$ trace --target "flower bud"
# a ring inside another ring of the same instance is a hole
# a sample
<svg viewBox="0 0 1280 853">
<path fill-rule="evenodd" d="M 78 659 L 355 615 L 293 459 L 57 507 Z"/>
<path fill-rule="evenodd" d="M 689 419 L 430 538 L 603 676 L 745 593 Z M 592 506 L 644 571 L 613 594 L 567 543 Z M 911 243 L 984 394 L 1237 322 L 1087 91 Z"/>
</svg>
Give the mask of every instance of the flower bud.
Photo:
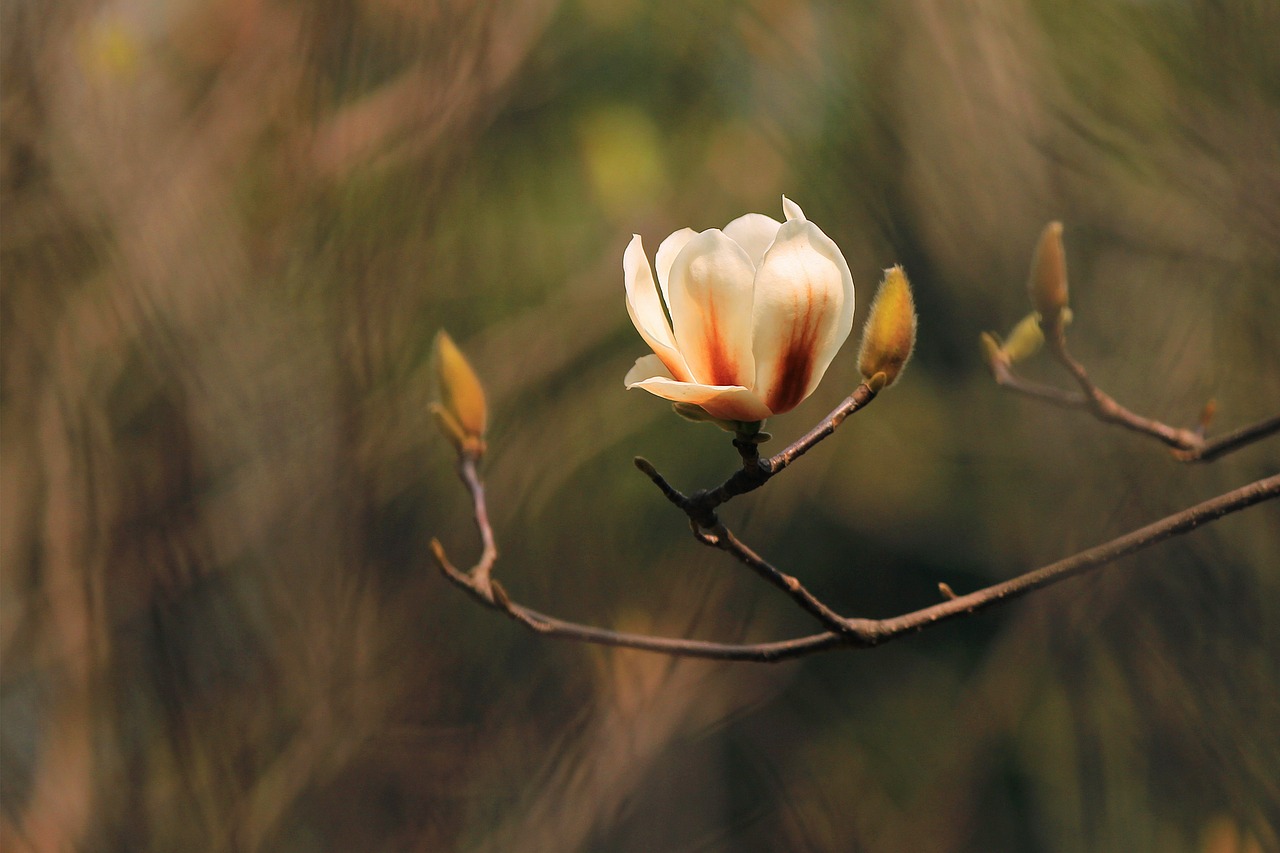
<svg viewBox="0 0 1280 853">
<path fill-rule="evenodd" d="M 1009 358 L 1002 348 L 996 335 L 989 332 L 981 332 L 980 337 L 980 343 L 985 361 L 993 373 L 997 372 L 1000 367 L 1009 368 Z"/>
<path fill-rule="evenodd" d="M 1032 356 L 1043 346 L 1044 336 L 1040 323 L 1040 315 L 1036 312 L 1031 312 L 1020 321 L 1012 330 L 1001 348 L 1009 364 L 1015 364 Z"/>
<path fill-rule="evenodd" d="M 1044 228 L 1033 255 L 1028 287 L 1032 305 L 1042 316 L 1047 324 L 1057 324 L 1061 312 L 1068 306 L 1068 285 L 1064 250 L 1062 240 L 1062 224 L 1056 221 L 1050 223 Z"/>
<path fill-rule="evenodd" d="M 431 411 L 436 417 L 440 428 L 461 453 L 483 454 L 487 412 L 483 387 L 471 366 L 448 334 L 442 329 L 436 336 L 434 347 L 434 358 L 442 401 L 431 404 Z"/>
<path fill-rule="evenodd" d="M 915 342 L 917 320 L 912 293 L 908 279 L 900 266 L 895 266 L 887 270 L 874 299 L 864 328 L 859 359 L 859 368 L 864 378 L 869 379 L 883 372 L 885 388 L 895 382 L 910 358 Z"/>
</svg>

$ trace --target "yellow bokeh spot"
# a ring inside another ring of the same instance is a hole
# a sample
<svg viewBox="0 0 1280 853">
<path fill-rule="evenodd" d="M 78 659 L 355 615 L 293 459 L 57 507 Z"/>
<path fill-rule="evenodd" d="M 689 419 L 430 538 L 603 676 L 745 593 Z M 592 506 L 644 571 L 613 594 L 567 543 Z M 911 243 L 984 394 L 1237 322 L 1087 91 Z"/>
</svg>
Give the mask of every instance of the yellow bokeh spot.
<svg viewBox="0 0 1280 853">
<path fill-rule="evenodd" d="M 87 70 L 96 76 L 114 79 L 131 80 L 137 71 L 140 61 L 141 49 L 138 38 L 124 23 L 118 20 L 103 20 L 94 24 L 86 34 L 81 45 L 82 60 Z"/>
<path fill-rule="evenodd" d="M 601 206 L 611 215 L 622 215 L 655 201 L 664 191 L 667 181 L 658 131 L 650 116 L 633 107 L 616 105 L 599 109 L 589 114 L 579 122 L 578 133 L 584 166 L 591 186 Z"/>
</svg>

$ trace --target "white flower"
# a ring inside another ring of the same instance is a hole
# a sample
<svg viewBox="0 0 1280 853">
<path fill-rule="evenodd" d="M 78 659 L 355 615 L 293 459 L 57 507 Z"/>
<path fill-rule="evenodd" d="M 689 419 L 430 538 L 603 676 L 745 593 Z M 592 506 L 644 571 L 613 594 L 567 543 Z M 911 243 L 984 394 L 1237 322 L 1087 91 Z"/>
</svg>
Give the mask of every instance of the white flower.
<svg viewBox="0 0 1280 853">
<path fill-rule="evenodd" d="M 762 214 L 748 213 L 724 227 L 696 233 L 687 227 L 668 236 L 656 251 L 657 287 L 639 235 L 634 235 L 624 255 L 626 301 L 631 320 L 654 354 L 639 358 L 624 379 L 627 389 L 638 387 L 674 402 L 696 405 L 717 419 L 751 422 L 789 411 L 811 394 L 851 331 L 854 308 L 853 279 L 840 249 L 816 226 L 807 220 L 799 206 L 783 196 L 784 224 Z"/>
</svg>

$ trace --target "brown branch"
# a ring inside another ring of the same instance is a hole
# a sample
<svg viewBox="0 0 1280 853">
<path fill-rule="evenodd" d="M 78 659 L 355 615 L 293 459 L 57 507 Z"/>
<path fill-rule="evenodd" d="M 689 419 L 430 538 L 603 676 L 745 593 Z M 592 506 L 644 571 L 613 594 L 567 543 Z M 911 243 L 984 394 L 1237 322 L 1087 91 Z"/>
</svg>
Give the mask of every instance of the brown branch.
<svg viewBox="0 0 1280 853">
<path fill-rule="evenodd" d="M 1170 538 L 1190 532 L 1201 525 L 1262 502 L 1280 497 L 1280 473 L 1253 482 L 1188 508 L 1104 543 L 1006 581 L 916 612 L 876 622 L 883 634 L 880 641 L 923 629 L 946 620 L 978 611 L 1016 598 L 1106 564 Z"/>
<path fill-rule="evenodd" d="M 1197 450 L 1176 454 L 1182 461 L 1208 462 L 1270 436 L 1280 433 L 1280 414 L 1278 414 L 1209 440 L 1205 440 Z"/>
<path fill-rule="evenodd" d="M 704 544 L 723 550 L 729 553 L 768 582 L 785 592 L 804 610 L 817 618 L 820 623 L 830 631 L 842 634 L 849 630 L 849 621 L 837 613 L 807 590 L 798 579 L 779 570 L 735 537 L 729 529 L 721 523 L 708 532 L 700 529 L 694 524 L 694 535 Z"/>
<path fill-rule="evenodd" d="M 497 552 L 487 517 L 483 486 L 475 467 L 475 458 L 463 458 L 458 471 L 472 495 L 484 550 L 480 562 L 467 574 L 453 567 L 439 541 L 432 539 L 432 552 L 442 573 L 481 603 L 498 610 L 533 631 L 549 637 L 684 656 L 728 660 L 775 662 L 840 647 L 866 648 L 1007 602 L 1120 558 L 1260 502 L 1280 497 L 1280 474 L 1264 478 L 1174 514 L 1105 543 L 1001 583 L 900 616 L 879 620 L 840 617 L 812 596 L 796 595 L 804 588 L 744 546 L 724 527 L 694 531 L 701 541 L 731 552 L 763 577 L 791 593 L 808 610 L 832 627 L 823 633 L 776 642 L 749 644 L 728 644 L 612 631 L 557 619 L 513 602 L 499 583 L 488 576 Z M 666 484 L 664 491 L 676 503 L 690 500 Z M 655 482 L 666 483 L 650 465 Z"/>
<path fill-rule="evenodd" d="M 683 511 L 702 528 L 712 530 L 719 523 L 713 511 L 733 498 L 761 487 L 773 477 L 834 432 L 847 417 L 868 405 L 878 393 L 863 382 L 843 401 L 810 431 L 775 455 L 765 460 L 760 459 L 758 437 L 739 435 L 733 442 L 742 459 L 742 467 L 717 487 L 685 495 L 669 484 L 648 460 L 638 456 L 633 460 L 635 465 L 652 480 L 669 500 Z"/>
<path fill-rule="evenodd" d="M 1065 408 L 1078 409 L 1088 409 L 1088 402 L 1083 394 L 1063 390 L 1056 387 L 1028 380 L 1016 374 L 1007 362 L 1000 360 L 995 360 L 989 365 L 995 382 L 1002 387 L 1023 395 Z"/>
<path fill-rule="evenodd" d="M 1093 383 L 1084 367 L 1070 353 L 1066 345 L 1065 326 L 1060 317 L 1053 322 L 1041 321 L 1041 328 L 1050 351 L 1061 365 L 1073 376 L 1083 393 L 1086 405 L 1096 418 L 1104 422 L 1116 424 L 1133 431 L 1148 435 L 1179 451 L 1194 451 L 1204 443 L 1203 436 L 1192 430 L 1172 427 L 1159 421 L 1136 414 L 1119 403 Z"/>
<path fill-rule="evenodd" d="M 655 652 L 675 656 L 728 660 L 771 662 L 812 654 L 841 644 L 842 636 L 830 632 L 782 641 L 753 644 L 721 643 L 614 631 L 558 619 L 511 601 L 499 583 L 492 583 L 496 595 L 493 600 L 486 599 L 475 586 L 471 578 L 451 565 L 438 541 L 433 539 L 432 548 L 438 566 L 448 579 L 466 591 L 482 604 L 502 612 L 534 632 L 552 638 Z"/>
<path fill-rule="evenodd" d="M 767 433 L 739 434 L 733 442 L 742 460 L 742 468 L 718 487 L 685 495 L 669 483 L 648 460 L 637 456 L 633 462 L 660 490 L 664 496 L 688 516 L 693 534 L 703 544 L 726 551 L 773 585 L 786 593 L 804 610 L 817 618 L 822 626 L 837 633 L 849 631 L 847 621 L 810 593 L 797 578 L 781 572 L 737 539 L 720 521 L 714 510 L 734 497 L 758 488 L 836 430 L 845 419 L 874 400 L 878 392 L 867 383 L 863 383 L 810 431 L 766 461 L 759 458 L 759 444 Z"/>
<path fill-rule="evenodd" d="M 1080 392 L 1072 392 L 1026 379 L 1018 375 L 1007 361 L 993 359 L 989 365 L 994 381 L 1003 388 L 1059 407 L 1089 411 L 1098 419 L 1154 438 L 1171 448 L 1175 457 L 1184 462 L 1209 462 L 1280 432 L 1280 414 L 1265 419 L 1211 439 L 1204 436 L 1205 423 L 1196 429 L 1179 428 L 1134 413 L 1105 392 L 1092 381 L 1083 365 L 1072 356 L 1067 347 L 1063 323 L 1046 323 L 1042 321 L 1041 326 L 1048 348 L 1055 358 L 1072 376 L 1080 388 Z"/>
<path fill-rule="evenodd" d="M 450 565 L 450 573 L 464 580 L 463 584 L 485 602 L 492 604 L 496 596 L 491 578 L 491 570 L 498 556 L 495 539 L 488 515 L 484 484 L 478 472 L 478 455 L 472 451 L 464 450 L 459 453 L 458 473 L 473 499 L 473 516 L 482 544 L 482 553 L 477 563 L 465 574 Z M 431 546 L 438 560 L 444 560 L 444 552 L 438 541 L 433 539 Z"/>
<path fill-rule="evenodd" d="M 840 633 L 847 632 L 847 621 L 810 593 L 798 579 L 782 572 L 762 558 L 734 536 L 707 505 L 711 493 L 701 492 L 688 496 L 671 486 L 649 461 L 637 456 L 634 461 L 637 467 L 649 477 L 668 499 L 688 516 L 693 535 L 703 544 L 726 551 L 767 581 L 785 592 L 804 610 L 815 616 L 824 627 Z M 748 453 L 744 452 L 744 463 L 748 464 Z"/>
<path fill-rule="evenodd" d="M 879 393 L 864 382 L 826 417 L 807 433 L 780 452 L 762 463 L 770 477 L 778 473 L 834 432 L 847 417 L 869 404 Z"/>
</svg>

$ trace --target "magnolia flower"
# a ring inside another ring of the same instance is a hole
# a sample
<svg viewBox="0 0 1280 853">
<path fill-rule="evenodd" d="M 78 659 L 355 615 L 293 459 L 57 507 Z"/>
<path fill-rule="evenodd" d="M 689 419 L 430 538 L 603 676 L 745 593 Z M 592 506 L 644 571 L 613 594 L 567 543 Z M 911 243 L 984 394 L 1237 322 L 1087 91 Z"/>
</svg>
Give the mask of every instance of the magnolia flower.
<svg viewBox="0 0 1280 853">
<path fill-rule="evenodd" d="M 748 213 L 724 227 L 697 233 L 685 227 L 664 240 L 656 253 L 657 287 L 639 235 L 634 235 L 624 255 L 626 302 L 633 324 L 654 353 L 638 359 L 624 379 L 627 388 L 641 388 L 673 402 L 701 407 L 711 417 L 728 421 L 754 422 L 789 411 L 812 393 L 851 330 L 854 307 L 853 279 L 840 249 L 819 228 L 806 219 L 800 207 L 783 196 L 784 224 L 762 214 Z"/>
</svg>

